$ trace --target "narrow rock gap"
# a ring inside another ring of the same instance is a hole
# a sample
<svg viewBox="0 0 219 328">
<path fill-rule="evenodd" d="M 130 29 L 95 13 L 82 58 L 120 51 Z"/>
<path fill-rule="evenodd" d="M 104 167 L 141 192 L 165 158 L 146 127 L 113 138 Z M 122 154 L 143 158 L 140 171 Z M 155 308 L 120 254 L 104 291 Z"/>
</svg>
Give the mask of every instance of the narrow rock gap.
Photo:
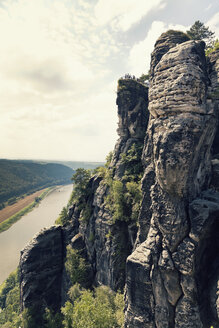
<svg viewBox="0 0 219 328">
<path fill-rule="evenodd" d="M 215 220 L 210 229 L 204 241 L 202 241 L 201 246 L 198 251 L 199 255 L 197 259 L 196 265 L 197 269 L 197 273 L 196 277 L 198 290 L 198 296 L 200 311 L 204 328 L 208 328 L 212 326 L 215 328 L 219 328 L 219 323 L 217 319 L 213 318 L 217 317 L 216 310 L 216 291 L 215 287 L 219 278 L 219 220 Z"/>
</svg>

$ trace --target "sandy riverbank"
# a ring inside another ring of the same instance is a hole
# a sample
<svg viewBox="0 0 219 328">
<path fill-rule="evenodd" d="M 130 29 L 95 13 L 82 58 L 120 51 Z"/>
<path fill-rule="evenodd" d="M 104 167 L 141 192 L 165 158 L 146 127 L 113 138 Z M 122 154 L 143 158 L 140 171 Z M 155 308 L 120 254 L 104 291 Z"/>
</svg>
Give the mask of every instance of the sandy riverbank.
<svg viewBox="0 0 219 328">
<path fill-rule="evenodd" d="M 42 189 L 32 194 L 27 196 L 24 198 L 19 200 L 14 204 L 8 206 L 1 210 L 0 211 L 0 223 L 1 223 L 10 217 L 14 215 L 20 211 L 24 208 L 31 204 L 35 199 L 35 198 L 40 196 L 47 188 L 43 189 Z"/>
</svg>

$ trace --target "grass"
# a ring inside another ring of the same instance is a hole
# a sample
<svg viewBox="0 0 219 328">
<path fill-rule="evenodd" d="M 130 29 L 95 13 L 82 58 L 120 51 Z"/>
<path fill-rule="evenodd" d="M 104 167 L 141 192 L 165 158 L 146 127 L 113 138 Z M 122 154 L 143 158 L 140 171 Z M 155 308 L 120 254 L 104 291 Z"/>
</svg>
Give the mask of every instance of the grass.
<svg viewBox="0 0 219 328">
<path fill-rule="evenodd" d="M 32 203 L 25 207 L 21 210 L 7 219 L 0 223 L 0 233 L 5 231 L 7 230 L 23 216 L 30 212 L 34 207 L 38 205 L 41 200 L 46 197 L 46 195 L 55 187 L 50 187 L 48 188 L 42 192 L 42 193 L 39 197 L 38 196 L 36 201 L 35 199 Z"/>
</svg>

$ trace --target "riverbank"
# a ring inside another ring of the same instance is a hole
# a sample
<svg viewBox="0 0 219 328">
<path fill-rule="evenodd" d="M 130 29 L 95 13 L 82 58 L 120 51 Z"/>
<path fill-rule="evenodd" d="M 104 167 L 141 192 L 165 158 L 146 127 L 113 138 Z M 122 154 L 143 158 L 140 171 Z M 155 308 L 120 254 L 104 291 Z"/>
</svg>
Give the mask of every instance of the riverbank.
<svg viewBox="0 0 219 328">
<path fill-rule="evenodd" d="M 0 233 L 7 230 L 8 229 L 24 215 L 30 212 L 34 207 L 38 205 L 40 201 L 48 195 L 48 193 L 52 191 L 52 190 L 57 187 L 50 187 L 38 191 L 32 194 L 27 196 L 23 199 L 20 199 L 19 201 L 12 205 L 10 205 L 0 211 Z"/>
<path fill-rule="evenodd" d="M 8 229 L 7 231 L 0 233 L 0 279 L 0 284 L 8 277 L 11 272 L 15 270 L 18 265 L 20 257 L 20 252 L 28 243 L 33 237 L 37 233 L 42 229 L 49 226 L 54 225 L 55 220 L 57 219 L 60 213 L 63 208 L 67 204 L 71 194 L 73 186 L 71 185 L 58 186 L 53 189 L 34 209 L 25 215 Z"/>
</svg>

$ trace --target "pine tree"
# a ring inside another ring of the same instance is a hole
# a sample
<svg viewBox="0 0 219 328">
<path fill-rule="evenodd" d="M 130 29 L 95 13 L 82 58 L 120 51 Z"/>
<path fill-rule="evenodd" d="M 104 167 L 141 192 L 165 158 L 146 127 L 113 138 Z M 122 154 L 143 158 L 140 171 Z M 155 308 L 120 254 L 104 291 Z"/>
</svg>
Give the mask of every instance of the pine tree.
<svg viewBox="0 0 219 328">
<path fill-rule="evenodd" d="M 215 33 L 209 30 L 209 27 L 206 27 L 203 22 L 202 24 L 199 20 L 195 22 L 187 32 L 188 35 L 191 39 L 196 40 L 204 40 L 207 46 L 207 47 L 211 47 L 214 41 L 214 35 Z"/>
</svg>

